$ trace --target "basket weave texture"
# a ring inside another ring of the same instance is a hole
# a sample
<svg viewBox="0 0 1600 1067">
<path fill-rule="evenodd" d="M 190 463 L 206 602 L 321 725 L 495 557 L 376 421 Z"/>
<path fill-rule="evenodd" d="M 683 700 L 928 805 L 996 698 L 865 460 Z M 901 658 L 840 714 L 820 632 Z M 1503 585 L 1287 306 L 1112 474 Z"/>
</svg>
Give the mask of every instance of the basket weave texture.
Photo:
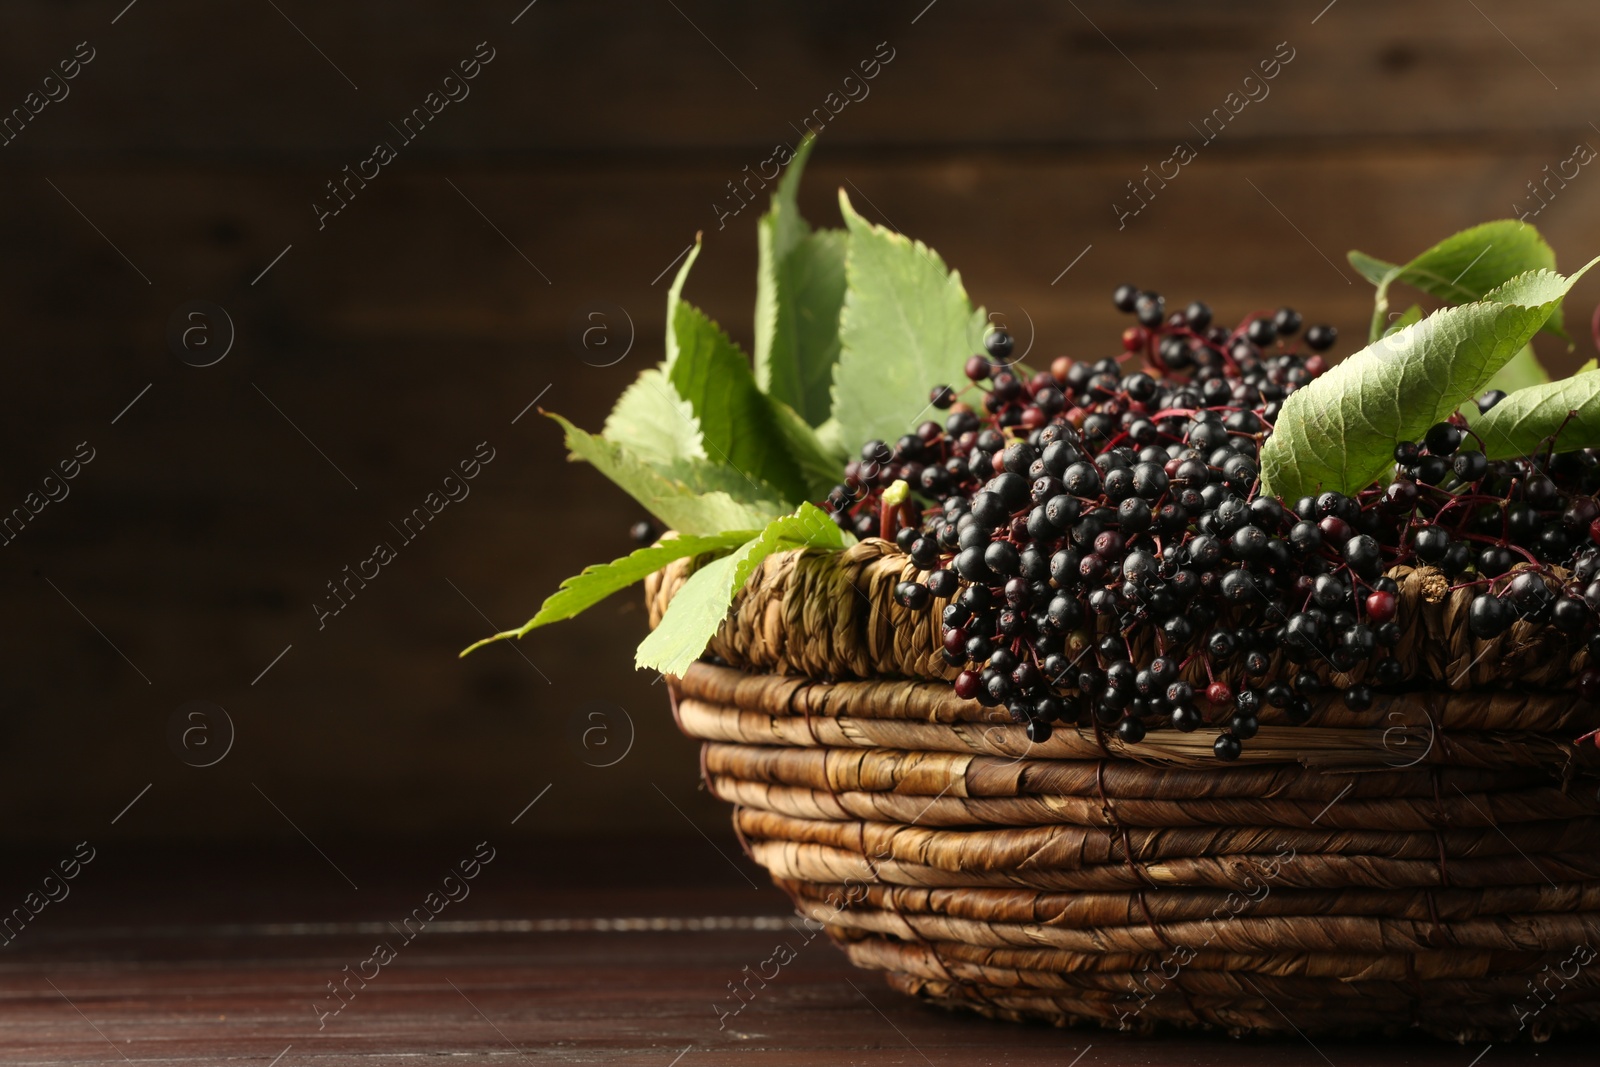
<svg viewBox="0 0 1600 1067">
<path fill-rule="evenodd" d="M 858 966 L 887 972 L 891 986 L 931 1002 L 1000 1018 L 1142 1030 L 1173 1026 L 1250 1033 L 1354 1034 L 1419 1029 L 1457 1041 L 1535 1039 L 1600 1023 L 1600 815 L 1595 748 L 1571 741 L 1600 724 L 1600 712 L 1577 697 L 1573 678 L 1589 665 L 1581 643 L 1521 621 L 1492 642 L 1473 639 L 1465 626 L 1470 591 L 1454 589 L 1434 570 L 1397 567 L 1406 687 L 1356 714 L 1331 697 L 1298 727 L 1269 707 L 1239 762 L 1219 763 L 1210 752 L 1215 730 L 1155 731 L 1134 747 L 1090 727 L 1059 727 L 1047 742 L 1033 745 L 1004 712 L 955 697 L 939 647 L 939 607 L 912 613 L 893 602 L 894 584 L 921 574 L 891 543 L 871 539 L 842 552 L 791 551 L 770 556 L 751 577 L 702 661 L 670 684 L 680 729 L 703 742 L 701 771 L 712 793 L 734 804 L 734 825 L 748 852 Z M 697 564 L 682 559 L 646 581 L 652 626 Z M 1366 668 L 1342 675 L 1325 669 L 1329 681 L 1347 686 Z M 1187 680 L 1204 684 L 1204 665 L 1191 663 Z M 1284 677 L 1290 665 L 1274 661 L 1268 677 Z"/>
</svg>

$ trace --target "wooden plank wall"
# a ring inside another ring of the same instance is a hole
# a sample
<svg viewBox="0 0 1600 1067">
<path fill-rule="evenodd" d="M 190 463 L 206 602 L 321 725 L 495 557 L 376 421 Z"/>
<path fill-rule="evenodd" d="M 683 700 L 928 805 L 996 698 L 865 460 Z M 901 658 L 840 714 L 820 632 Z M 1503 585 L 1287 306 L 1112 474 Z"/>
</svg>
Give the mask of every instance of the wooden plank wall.
<svg viewBox="0 0 1600 1067">
<path fill-rule="evenodd" d="M 12 837 L 241 838 L 282 836 L 411 835 L 505 825 L 549 783 L 552 791 L 508 833 L 679 832 L 722 825 L 726 813 L 697 790 L 693 747 L 673 732 L 662 688 L 630 667 L 645 621 L 634 597 L 458 665 L 454 651 L 493 628 L 519 622 L 568 573 L 623 551 L 636 509 L 592 472 L 563 463 L 552 426 L 524 408 L 533 400 L 593 427 L 630 377 L 658 357 L 665 270 L 701 230 L 707 243 L 688 295 L 748 341 L 757 207 L 723 219 L 715 205 L 836 91 L 860 97 L 829 118 L 802 200 L 814 221 L 834 223 L 840 186 L 865 213 L 925 240 L 961 269 L 975 298 L 1031 329 L 1036 352 L 1107 352 L 1121 325 L 1106 296 L 1123 279 L 1210 303 L 1229 319 L 1287 302 L 1355 337 L 1370 297 L 1342 258 L 1347 247 L 1400 258 L 1465 225 L 1535 207 L 1526 186 L 1600 136 L 1594 4 L 1557 0 L 1529 9 L 1506 0 L 1157 2 L 732 3 L 721 0 L 273 3 L 15 0 L 0 16 L 0 108 L 26 107 L 30 91 L 58 95 L 0 149 L 0 321 L 6 325 L 0 400 L 0 509 L 17 505 L 85 441 L 95 458 L 0 554 L 0 806 Z M 1600 251 L 1600 179 L 1582 171 L 1536 217 L 1568 265 Z M 238 335 L 227 357 L 206 369 L 185 365 L 168 346 L 169 319 L 192 299 L 225 307 Z M 225 707 L 238 733 L 225 759 L 208 769 L 184 765 L 168 738 L 172 716 L 191 699 Z M 485 440 L 495 459 L 413 542 L 391 529 Z M 400 544 L 396 559 L 320 630 L 314 602 L 381 539 Z M 392 131 L 463 59 L 493 56 L 412 141 Z M 320 228 L 314 202 L 384 139 L 397 155 Z M 1120 224 L 1116 204 L 1184 140 L 1198 156 Z M 625 760 L 603 769 L 628 731 L 613 711 L 609 750 L 576 742 L 601 704 L 627 710 L 637 739 Z M 598 301 L 615 344 L 600 355 L 573 344 Z M 1258 95 L 1207 142 L 1195 128 L 1244 92 Z M 94 57 L 68 82 L 44 81 L 82 42 Z M 1600 299 L 1600 278 L 1575 292 L 1575 323 Z M 1592 349 L 1584 329 L 1576 352 L 1547 354 L 1571 367 Z M 877 55 L 874 79 L 845 81 Z M 1245 81 L 1276 56 L 1276 78 Z"/>
</svg>

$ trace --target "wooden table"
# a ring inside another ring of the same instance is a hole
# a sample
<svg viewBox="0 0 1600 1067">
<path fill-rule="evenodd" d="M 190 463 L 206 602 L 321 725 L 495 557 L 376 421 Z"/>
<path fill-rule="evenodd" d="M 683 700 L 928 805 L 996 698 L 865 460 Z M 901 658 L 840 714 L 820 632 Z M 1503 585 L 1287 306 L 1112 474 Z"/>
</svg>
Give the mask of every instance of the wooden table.
<svg viewBox="0 0 1600 1067">
<path fill-rule="evenodd" d="M 327 844 L 326 864 L 313 848 L 194 852 L 104 847 L 61 902 L 47 905 L 0 955 L 0 1063 L 267 1064 L 283 1067 L 431 1063 L 635 1064 L 662 1067 L 736 1063 L 959 1065 L 1294 1065 L 1454 1067 L 1594 1064 L 1592 1045 L 1572 1041 L 1539 1047 L 1463 1047 L 1422 1040 L 1373 1044 L 1235 1041 L 1224 1037 L 1154 1038 L 995 1023 L 933 1011 L 888 990 L 874 975 L 853 970 L 821 936 L 811 941 L 782 898 L 727 840 L 696 839 L 595 844 L 499 842 L 492 862 L 407 945 L 394 927 L 473 847 L 462 843 L 353 848 Z M 768 957 L 779 940 L 796 948 L 797 957 L 720 1028 L 716 1006 L 733 1007 L 727 985 Z M 396 957 L 320 1026 L 315 1004 L 334 1005 L 326 984 L 362 967 L 380 939 L 397 947 Z M 4 892 L 51 867 L 43 854 L 7 860 Z"/>
</svg>

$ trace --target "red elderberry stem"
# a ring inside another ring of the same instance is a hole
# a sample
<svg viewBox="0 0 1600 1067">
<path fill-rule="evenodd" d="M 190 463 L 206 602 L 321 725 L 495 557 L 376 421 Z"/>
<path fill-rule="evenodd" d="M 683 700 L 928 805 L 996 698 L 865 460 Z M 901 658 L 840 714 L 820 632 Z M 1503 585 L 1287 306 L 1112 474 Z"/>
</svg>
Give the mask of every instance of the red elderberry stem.
<svg viewBox="0 0 1600 1067">
<path fill-rule="evenodd" d="M 1127 430 L 1122 430 L 1106 444 L 1102 450 L 1102 454 L 1106 453 L 1119 446 L 1122 441 L 1129 437 Z"/>
<path fill-rule="evenodd" d="M 1555 453 L 1556 441 L 1566 426 L 1576 415 L 1576 411 L 1570 409 L 1555 433 L 1549 436 L 1545 456 L 1545 468 L 1548 469 Z"/>
<path fill-rule="evenodd" d="M 1487 535 L 1477 534 L 1462 531 L 1459 535 L 1464 539 L 1491 544 L 1505 548 L 1520 555 L 1529 562 L 1542 567 L 1542 562 L 1525 550 L 1513 544 L 1501 544 L 1500 540 Z"/>
</svg>

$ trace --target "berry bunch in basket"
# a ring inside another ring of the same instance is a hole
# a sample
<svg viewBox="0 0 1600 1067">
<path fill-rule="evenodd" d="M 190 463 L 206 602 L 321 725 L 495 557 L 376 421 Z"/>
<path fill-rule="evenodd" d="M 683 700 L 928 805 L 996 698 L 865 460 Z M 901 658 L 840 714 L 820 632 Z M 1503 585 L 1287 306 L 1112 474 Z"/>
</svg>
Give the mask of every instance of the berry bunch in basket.
<svg viewBox="0 0 1600 1067">
<path fill-rule="evenodd" d="M 1600 467 L 1592 449 L 1489 461 L 1458 415 L 1395 448 L 1393 478 L 1349 496 L 1332 491 L 1287 502 L 1260 491 L 1260 453 L 1287 396 L 1324 373 L 1336 330 L 1303 324 L 1290 307 L 1221 328 L 1203 302 L 1168 315 L 1162 297 L 1124 284 L 1113 301 L 1138 321 L 1123 332 L 1121 356 L 1093 361 L 1054 360 L 1047 371 L 1023 372 L 1008 334 L 995 330 L 965 368 L 967 387 L 935 386 L 930 404 L 949 413 L 894 442 L 868 441 L 826 500 L 836 523 L 857 535 L 892 538 L 924 574 L 895 590 L 901 606 L 922 611 L 941 600 L 941 641 L 958 695 L 1007 710 L 1035 742 L 1046 740 L 1056 723 L 1090 726 L 1135 744 L 1154 728 L 1216 729 L 1215 755 L 1235 760 L 1268 705 L 1303 723 L 1331 677 L 1367 667 L 1341 697 L 1356 712 L 1372 707 L 1377 687 L 1399 686 L 1409 675 L 1393 652 L 1401 636 L 1399 586 L 1384 572 L 1398 564 L 1426 565 L 1477 591 L 1468 614 L 1473 635 L 1489 639 L 1521 618 L 1589 638 L 1593 655 L 1600 594 Z M 1600 675 L 1590 669 L 1578 681 L 1586 696 L 1600 695 Z M 1476 402 L 1485 412 L 1505 396 L 1490 390 Z"/>
</svg>

